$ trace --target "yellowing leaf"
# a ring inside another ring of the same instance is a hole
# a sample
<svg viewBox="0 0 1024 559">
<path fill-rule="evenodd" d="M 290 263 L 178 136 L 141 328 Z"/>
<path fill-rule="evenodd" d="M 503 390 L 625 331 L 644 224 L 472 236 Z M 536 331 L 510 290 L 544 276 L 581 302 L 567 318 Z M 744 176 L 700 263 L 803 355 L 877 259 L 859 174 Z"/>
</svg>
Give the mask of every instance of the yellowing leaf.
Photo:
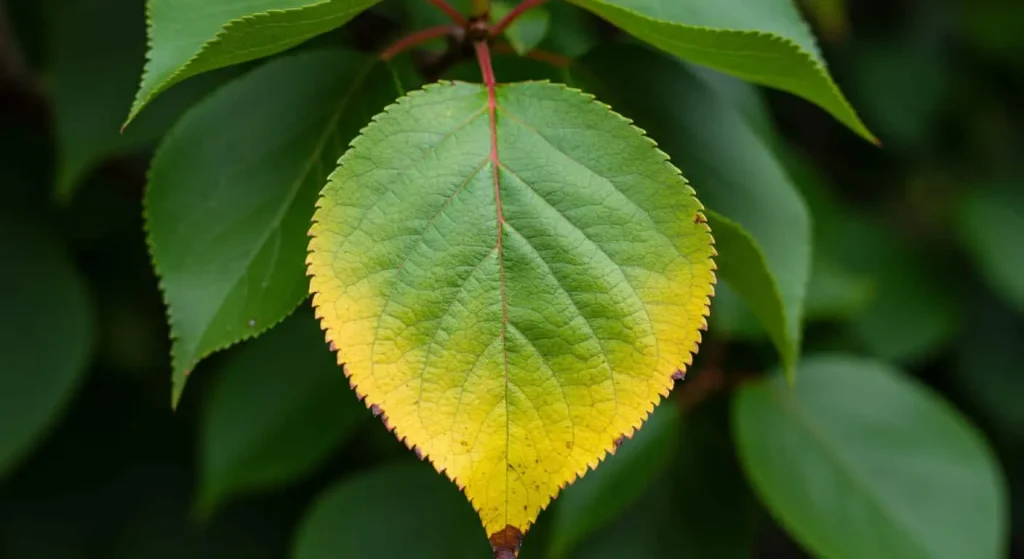
<svg viewBox="0 0 1024 559">
<path fill-rule="evenodd" d="M 317 204 L 308 261 L 316 311 L 354 387 L 383 414 L 395 433 L 461 486 L 479 514 L 495 548 L 517 548 L 521 535 L 560 489 L 599 463 L 621 437 L 631 435 L 672 387 L 674 373 L 687 367 L 696 351 L 714 283 L 712 241 L 701 206 L 676 168 L 628 121 L 586 95 L 563 86 L 534 82 L 497 86 L 493 111 L 484 85 L 446 82 L 407 95 L 378 116 L 341 160 Z"/>
</svg>

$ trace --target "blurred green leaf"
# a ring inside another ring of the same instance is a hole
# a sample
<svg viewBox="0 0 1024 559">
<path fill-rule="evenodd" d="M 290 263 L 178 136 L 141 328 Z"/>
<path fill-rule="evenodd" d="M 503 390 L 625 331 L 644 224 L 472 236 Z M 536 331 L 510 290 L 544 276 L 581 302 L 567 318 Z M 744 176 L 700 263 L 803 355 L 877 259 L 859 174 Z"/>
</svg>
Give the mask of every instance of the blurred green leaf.
<svg viewBox="0 0 1024 559">
<path fill-rule="evenodd" d="M 863 251 L 872 253 L 868 262 L 855 269 L 868 273 L 874 287 L 875 297 L 849 324 L 850 333 L 868 353 L 884 360 L 904 364 L 915 364 L 933 356 L 951 340 L 960 323 L 960 306 L 954 292 L 925 251 L 917 250 L 889 232 L 869 222 L 852 220 L 845 224 L 844 244 L 858 243 Z M 861 258 L 850 249 L 838 249 L 844 260 L 855 261 Z"/>
<path fill-rule="evenodd" d="M 657 47 L 691 62 L 704 65 L 745 80 L 790 92 L 817 104 L 869 142 L 874 139 L 831 78 L 812 34 L 791 0 L 761 0 L 755 3 L 738 0 L 721 0 L 714 2 L 699 0 L 569 0 L 591 11 L 635 36 Z"/>
<path fill-rule="evenodd" d="M 151 147 L 167 130 L 185 109 L 223 80 L 222 74 L 176 88 L 122 134 L 120 130 L 126 107 L 130 105 L 138 80 L 138 69 L 145 60 L 144 0 L 64 0 L 59 10 L 54 10 L 51 38 L 53 63 L 52 85 L 56 135 L 59 157 L 55 187 L 57 196 L 62 199 L 70 198 L 86 174 L 105 158 L 141 151 Z"/>
<path fill-rule="evenodd" d="M 664 476 L 654 479 L 651 487 L 640 500 L 618 517 L 615 523 L 597 533 L 570 556 L 576 559 L 665 559 L 678 556 L 674 551 L 673 531 L 678 527 L 672 525 L 671 511 L 675 503 L 671 494 L 661 489 L 666 481 Z"/>
<path fill-rule="evenodd" d="M 521 15 L 505 30 L 504 35 L 518 55 L 524 55 L 539 45 L 547 36 L 551 17 L 547 7 L 542 5 L 531 9 Z M 495 22 L 499 21 L 514 8 L 515 4 L 501 0 L 494 0 L 491 5 L 491 17 Z"/>
<path fill-rule="evenodd" d="M 672 502 L 672 556 L 683 557 L 726 559 L 752 558 L 757 537 L 757 520 L 760 513 L 756 500 L 742 473 L 729 432 L 729 400 L 722 395 L 700 403 L 696 408 L 686 411 L 679 452 L 672 468 L 671 488 Z"/>
<path fill-rule="evenodd" d="M 418 559 L 480 559 L 491 555 L 490 546 L 476 514 L 454 484 L 424 463 L 390 465 L 355 475 L 328 488 L 312 506 L 298 528 L 293 555 L 294 559 L 324 559 L 368 557 L 395 558 L 413 555 Z"/>
<path fill-rule="evenodd" d="M 3 311 L 0 323 L 0 478 L 12 470 L 37 443 L 63 411 L 87 369 L 93 339 L 91 302 L 85 285 L 62 246 L 44 228 L 10 214 L 0 215 L 0 259 L 5 269 L 0 275 L 0 307 Z"/>
<path fill-rule="evenodd" d="M 803 358 L 798 383 L 792 388 L 779 376 L 745 385 L 734 397 L 734 432 L 743 465 L 758 493 L 782 524 L 813 553 L 831 558 L 864 557 L 997 558 L 1006 552 L 1007 520 L 1003 476 L 985 440 L 958 412 L 936 394 L 883 363 L 839 354 Z"/>
<path fill-rule="evenodd" d="M 958 344 L 956 367 L 951 375 L 953 381 L 971 403 L 976 405 L 979 413 L 996 427 L 998 434 L 1011 441 L 1024 441 L 1024 407 L 1021 403 L 1021 397 L 1024 393 L 1024 346 L 1021 342 L 1021 334 L 1024 330 L 1024 317 L 994 302 L 973 305 L 969 323 L 973 326 L 967 329 Z"/>
<path fill-rule="evenodd" d="M 588 536 L 610 523 L 643 494 L 665 468 L 676 448 L 681 417 L 676 402 L 669 400 L 660 404 L 632 439 L 624 441 L 614 455 L 609 455 L 599 466 L 565 489 L 555 503 L 549 547 L 551 558 L 566 557 Z"/>
<path fill-rule="evenodd" d="M 393 68 L 365 55 L 339 50 L 324 50 L 274 60 L 222 88 L 186 114 L 165 138 L 152 164 L 145 205 L 150 248 L 169 309 L 173 342 L 173 403 L 178 400 L 190 371 L 200 359 L 243 339 L 258 335 L 284 318 L 308 295 L 304 264 L 308 230 L 316 196 L 349 141 L 379 111 L 399 95 Z"/>
<path fill-rule="evenodd" d="M 580 57 L 596 45 L 600 41 L 595 24 L 597 20 L 592 14 L 578 7 L 567 2 L 550 2 L 546 7 L 550 14 L 551 21 L 550 28 L 557 31 L 547 34 L 540 47 L 546 50 L 572 58 Z"/>
<path fill-rule="evenodd" d="M 794 368 L 798 347 L 789 340 L 786 321 L 787 311 L 781 298 L 778 286 L 769 268 L 764 254 L 755 239 L 738 224 L 714 212 L 708 212 L 708 221 L 713 233 L 718 254 L 716 261 L 718 274 L 741 299 L 779 350 L 788 372 Z M 743 322 L 740 318 L 737 327 L 742 328 Z"/>
<path fill-rule="evenodd" d="M 317 35 L 341 26 L 381 0 L 222 0 L 212 3 L 207 0 L 149 0 L 147 9 L 149 49 L 140 87 L 128 117 L 129 122 L 155 97 L 176 83 L 200 73 L 272 55 L 293 47 Z"/>
<path fill-rule="evenodd" d="M 345 440 L 368 413 L 347 384 L 343 371 L 324 342 L 323 333 L 310 310 L 304 307 L 260 338 L 249 342 L 229 359 L 210 387 L 204 403 L 201 432 L 201 477 L 198 506 L 201 512 L 210 513 L 224 500 L 237 494 L 282 485 L 307 474 L 329 456 L 332 450 Z"/>
<path fill-rule="evenodd" d="M 635 121 L 665 150 L 698 192 L 699 198 L 710 208 L 724 217 L 712 223 L 712 233 L 716 238 L 722 277 L 754 310 L 771 336 L 788 371 L 793 371 L 799 351 L 801 324 L 806 284 L 810 265 L 810 222 L 804 203 L 770 148 L 748 120 L 750 112 L 738 110 L 712 86 L 678 62 L 635 46 L 620 45 L 596 48 L 571 69 L 572 80 Z M 763 285 L 764 278 L 772 278 L 776 285 Z M 761 280 L 747 275 L 752 268 Z"/>
<path fill-rule="evenodd" d="M 851 96 L 875 130 L 886 149 L 913 150 L 920 151 L 935 139 L 939 118 L 947 114 L 943 109 L 949 90 L 950 72 L 943 54 L 931 40 L 908 31 L 897 40 L 868 42 L 859 45 L 851 51 L 849 88 Z"/>
<path fill-rule="evenodd" d="M 998 294 L 1020 311 L 1024 312 L 1024 231 L 1024 190 L 1021 183 L 991 186 L 977 185 L 969 190 L 960 208 L 958 223 L 960 235 L 986 280 Z"/>
</svg>

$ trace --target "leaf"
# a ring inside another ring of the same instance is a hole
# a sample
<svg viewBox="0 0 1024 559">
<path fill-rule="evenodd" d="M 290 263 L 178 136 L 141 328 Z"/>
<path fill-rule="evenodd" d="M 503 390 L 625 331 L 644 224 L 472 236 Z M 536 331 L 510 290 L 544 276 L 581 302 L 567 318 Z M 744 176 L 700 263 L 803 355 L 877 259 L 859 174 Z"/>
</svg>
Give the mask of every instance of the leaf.
<svg viewBox="0 0 1024 559">
<path fill-rule="evenodd" d="M 478 523 L 474 520 L 472 510 L 453 486 L 420 464 L 398 464 L 375 469 L 335 484 L 317 499 L 299 526 L 292 556 L 296 559 L 332 559 L 340 557 L 402 557 L 414 552 L 418 559 L 442 559 L 484 557 L 489 554 Z"/>
<path fill-rule="evenodd" d="M 790 92 L 819 105 L 859 135 L 872 142 L 876 140 L 857 115 L 830 76 L 813 36 L 791 0 L 720 0 L 713 2 L 702 0 L 568 0 L 589 10 L 635 36 L 659 48 L 689 61 L 710 67 L 748 81 Z"/>
<path fill-rule="evenodd" d="M 716 244 L 719 255 L 716 261 L 719 268 L 718 274 L 742 299 L 763 327 L 780 353 L 788 373 L 796 366 L 798 347 L 790 340 L 786 322 L 787 312 L 776 282 L 768 266 L 765 255 L 754 238 L 738 224 L 718 214 L 708 211 L 708 220 L 716 237 Z"/>
<path fill-rule="evenodd" d="M 566 557 L 584 539 L 610 523 L 643 494 L 665 468 L 676 448 L 681 417 L 677 406 L 671 401 L 667 401 L 653 412 L 645 426 L 630 440 L 623 440 L 615 455 L 609 457 L 601 467 L 566 489 L 554 510 L 552 533 L 550 537 L 550 557 Z"/>
<path fill-rule="evenodd" d="M 1020 375 L 1021 365 L 1024 361 L 1024 346 L 1020 342 L 1020 332 L 1024 331 L 1024 318 L 999 302 L 993 300 L 971 306 L 972 313 L 966 322 L 970 325 L 956 345 L 956 367 L 950 376 L 958 393 L 974 404 L 978 414 L 986 419 L 986 424 L 996 427 L 996 432 L 1009 441 L 1024 441 L 1024 408 L 1020 404 L 1020 395 L 1024 393 L 1024 375 Z"/>
<path fill-rule="evenodd" d="M 346 385 L 344 377 L 322 342 L 322 335 L 310 311 L 302 309 L 259 339 L 250 342 L 231 357 L 210 388 L 204 404 L 202 419 L 199 508 L 208 514 L 224 499 L 249 491 L 283 485 L 308 473 L 326 458 L 368 414 Z"/>
<path fill-rule="evenodd" d="M 789 373 L 794 369 L 799 351 L 802 313 L 810 264 L 811 233 L 808 212 L 797 190 L 762 135 L 765 131 L 752 128 L 748 109 L 740 110 L 719 95 L 721 85 L 711 85 L 677 62 L 636 46 L 619 45 L 596 48 L 570 69 L 571 81 L 597 93 L 648 132 L 682 169 L 712 213 L 707 214 L 716 233 L 716 247 L 721 257 L 722 277 L 755 312 L 773 341 Z"/>
<path fill-rule="evenodd" d="M 1020 195 L 1020 185 L 1003 185 L 972 188 L 961 206 L 958 222 L 960 236 L 989 284 L 998 294 L 1020 311 L 1024 312 L 1024 252 L 1020 248 L 1020 241 L 1024 236 L 1024 196 Z"/>
<path fill-rule="evenodd" d="M 140 87 L 126 122 L 130 123 L 149 102 L 172 85 L 197 74 L 279 53 L 320 34 L 341 26 L 381 0 L 222 0 L 212 3 L 208 0 L 148 0 L 147 10 L 149 49 Z"/>
<path fill-rule="evenodd" d="M 863 557 L 995 558 L 1005 556 L 1007 529 L 1005 486 L 994 456 L 976 429 L 937 395 L 881 362 L 840 355 L 823 355 L 802 359 L 799 382 L 793 388 L 778 377 L 748 384 L 737 393 L 734 404 L 734 434 L 743 465 L 756 490 L 779 521 L 813 554 L 832 558 Z"/>
<path fill-rule="evenodd" d="M 153 161 L 145 203 L 150 249 L 169 309 L 173 346 L 173 402 L 177 402 L 188 375 L 199 360 L 213 352 L 260 333 L 282 320 L 307 296 L 308 285 L 302 268 L 306 250 L 306 232 L 317 192 L 345 146 L 363 124 L 398 93 L 392 69 L 366 55 L 336 50 L 312 52 L 275 60 L 226 86 L 190 111 L 166 137 Z"/>
<path fill-rule="evenodd" d="M 530 9 L 517 18 L 505 31 L 504 35 L 516 52 L 521 56 L 525 55 L 539 45 L 547 36 L 551 17 L 546 6 L 541 5 Z M 491 6 L 492 20 L 499 21 L 515 7 L 512 3 L 499 0 L 495 0 Z"/>
<path fill-rule="evenodd" d="M 395 433 L 465 489 L 498 550 L 511 548 L 560 488 L 599 463 L 620 436 L 631 434 L 672 386 L 674 373 L 690 363 L 712 290 L 711 240 L 698 202 L 678 172 L 640 131 L 591 97 L 559 85 L 531 82 L 497 86 L 493 121 L 486 87 L 475 84 L 444 82 L 413 93 L 388 108 L 355 141 L 324 190 L 315 215 L 308 262 L 315 308 L 355 388 L 386 415 Z"/>
<path fill-rule="evenodd" d="M 130 104 L 137 84 L 139 66 L 143 63 L 145 50 L 143 2 L 139 0 L 65 0 L 54 13 L 51 32 L 53 61 L 52 86 L 58 154 L 57 174 L 55 188 L 57 197 L 67 202 L 85 176 L 106 158 L 140 152 L 154 145 L 186 108 L 210 90 L 221 79 L 207 79 L 176 89 L 122 134 L 120 128 L 124 115 L 124 108 Z"/>
<path fill-rule="evenodd" d="M 758 522 L 762 514 L 751 489 L 744 478 L 729 432 L 729 409 L 727 395 L 710 397 L 686 412 L 679 449 L 670 470 L 673 474 L 668 490 L 673 504 L 671 514 L 672 530 L 669 534 L 672 545 L 673 557 L 712 557 L 716 559 L 746 559 L 753 556 L 758 542 Z"/>
<path fill-rule="evenodd" d="M 3 318 L 0 322 L 0 411 L 0 477 L 13 470 L 57 419 L 86 372 L 92 346 L 92 309 L 86 287 L 63 249 L 43 228 L 11 215 L 4 215 L 0 220 L 0 258 L 6 270 L 0 274 L 0 306 L 3 310 Z"/>
</svg>

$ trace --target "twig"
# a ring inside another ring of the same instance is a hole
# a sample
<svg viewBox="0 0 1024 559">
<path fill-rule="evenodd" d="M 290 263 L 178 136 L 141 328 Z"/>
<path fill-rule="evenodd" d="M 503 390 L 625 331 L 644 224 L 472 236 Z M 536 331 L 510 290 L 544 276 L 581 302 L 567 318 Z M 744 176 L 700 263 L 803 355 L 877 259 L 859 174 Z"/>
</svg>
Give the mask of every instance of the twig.
<svg viewBox="0 0 1024 559">
<path fill-rule="evenodd" d="M 524 57 L 543 63 L 544 63 L 559 69 L 565 69 L 571 66 L 573 62 L 571 58 L 552 52 L 539 49 L 531 49 Z M 518 54 L 510 44 L 506 42 L 501 42 L 494 45 L 494 52 L 498 54 Z"/>
</svg>

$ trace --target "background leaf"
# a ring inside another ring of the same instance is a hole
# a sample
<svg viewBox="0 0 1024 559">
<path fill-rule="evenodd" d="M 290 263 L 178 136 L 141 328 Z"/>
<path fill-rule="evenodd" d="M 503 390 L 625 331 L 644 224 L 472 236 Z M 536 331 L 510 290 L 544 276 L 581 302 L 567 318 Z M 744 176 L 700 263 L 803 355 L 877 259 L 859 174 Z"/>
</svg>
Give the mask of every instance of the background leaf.
<svg viewBox="0 0 1024 559">
<path fill-rule="evenodd" d="M 1024 237 L 1024 198 L 1020 184 L 977 185 L 968 192 L 959 216 L 959 229 L 961 238 L 992 288 L 1002 295 L 1007 302 L 1015 306 L 1019 311 L 1024 312 L 1024 253 L 1021 249 L 1021 241 Z"/>
<path fill-rule="evenodd" d="M 882 363 L 844 355 L 823 355 L 803 359 L 798 384 L 791 388 L 780 378 L 770 378 L 747 385 L 737 393 L 734 406 L 734 433 L 747 475 L 772 512 L 801 543 L 814 553 L 830 557 L 872 557 L 997 558 L 1005 555 L 1007 521 L 1002 474 L 983 438 L 952 408 L 931 392 Z"/>
<path fill-rule="evenodd" d="M 311 233 L 309 267 L 316 311 L 359 393 L 385 413 L 396 434 L 464 488 L 491 536 L 510 528 L 523 533 L 560 488 L 599 462 L 619 437 L 631 434 L 672 386 L 674 373 L 690 364 L 712 289 L 711 239 L 698 202 L 677 171 L 635 127 L 590 97 L 560 85 L 532 81 L 498 86 L 492 122 L 487 88 L 477 84 L 442 82 L 405 96 L 367 127 L 339 163 L 319 201 Z"/>
<path fill-rule="evenodd" d="M 312 507 L 298 529 L 293 554 L 294 559 L 332 559 L 340 557 L 400 557 L 413 551 L 418 559 L 473 559 L 490 555 L 490 548 L 472 509 L 453 484 L 423 464 L 397 464 L 358 474 L 327 489 Z"/>
<path fill-rule="evenodd" d="M 791 0 L 720 0 L 713 2 L 698 0 L 569 0 L 589 10 L 650 44 L 689 61 L 708 66 L 739 78 L 787 91 L 803 97 L 819 105 L 865 139 L 875 140 L 831 78 L 813 36 Z"/>
<path fill-rule="evenodd" d="M 201 478 L 198 508 L 208 514 L 224 500 L 241 493 L 285 484 L 317 467 L 369 414 L 348 386 L 342 371 L 323 342 L 323 335 L 309 310 L 304 307 L 260 338 L 249 342 L 228 359 L 210 389 L 204 404 L 201 438 Z"/>
<path fill-rule="evenodd" d="M 613 456 L 609 456 L 597 469 L 589 472 L 564 491 L 554 506 L 550 539 L 550 558 L 566 557 L 584 539 L 612 522 L 647 490 L 665 468 L 675 453 L 681 419 L 679 409 L 673 401 L 669 400 L 661 404 L 632 439 L 624 440 Z"/>
<path fill-rule="evenodd" d="M 346 144 L 371 117 L 398 94 L 392 69 L 365 55 L 338 50 L 312 52 L 275 60 L 228 85 L 195 107 L 168 133 L 152 165 L 145 203 L 151 253 L 165 293 L 173 338 L 173 402 L 178 400 L 190 370 L 206 355 L 264 331 L 288 315 L 308 294 L 303 264 L 307 240 L 306 233 L 317 193 Z"/>
<path fill-rule="evenodd" d="M 720 96 L 717 89 L 675 61 L 638 47 L 621 45 L 596 48 L 571 69 L 572 81 L 594 92 L 648 132 L 671 157 L 697 191 L 704 204 L 730 221 L 719 220 L 723 244 L 715 247 L 726 264 L 722 277 L 754 309 L 772 338 L 789 372 L 793 370 L 799 350 L 802 312 L 810 263 L 810 224 L 806 206 L 785 171 L 759 133 L 749 123 L 746 115 Z M 753 268 L 761 281 L 746 274 Z M 762 283 L 769 276 L 776 285 Z M 615 76 L 614 81 L 600 76 Z"/>
<path fill-rule="evenodd" d="M 299 44 L 314 36 L 341 26 L 380 0 L 223 0 L 213 3 L 203 0 L 149 0 L 148 15 L 150 51 L 140 87 L 128 117 L 129 122 L 156 96 L 176 83 L 203 72 L 252 60 L 280 52 Z"/>
<path fill-rule="evenodd" d="M 67 201 L 90 170 L 107 158 L 140 152 L 153 146 L 187 107 L 224 80 L 223 73 L 176 88 L 123 133 L 120 129 L 126 108 L 130 104 L 138 83 L 138 69 L 145 60 L 144 0 L 63 0 L 52 24 L 52 86 L 59 157 L 55 189 L 58 197 Z"/>
<path fill-rule="evenodd" d="M 525 55 L 539 45 L 547 36 L 550 22 L 550 15 L 547 6 L 541 5 L 527 11 L 520 16 L 505 30 L 504 35 L 516 52 L 521 55 Z M 513 9 L 516 4 L 499 0 L 495 0 L 491 5 L 491 16 L 493 21 L 498 22 Z"/>
<path fill-rule="evenodd" d="M 85 285 L 59 242 L 52 238 L 45 228 L 10 214 L 0 215 L 0 258 L 5 270 L 0 276 L 0 306 L 3 310 L 3 319 L 0 323 L 0 478 L 12 470 L 36 444 L 38 440 L 60 415 L 87 370 L 92 342 L 92 308 Z"/>
</svg>

